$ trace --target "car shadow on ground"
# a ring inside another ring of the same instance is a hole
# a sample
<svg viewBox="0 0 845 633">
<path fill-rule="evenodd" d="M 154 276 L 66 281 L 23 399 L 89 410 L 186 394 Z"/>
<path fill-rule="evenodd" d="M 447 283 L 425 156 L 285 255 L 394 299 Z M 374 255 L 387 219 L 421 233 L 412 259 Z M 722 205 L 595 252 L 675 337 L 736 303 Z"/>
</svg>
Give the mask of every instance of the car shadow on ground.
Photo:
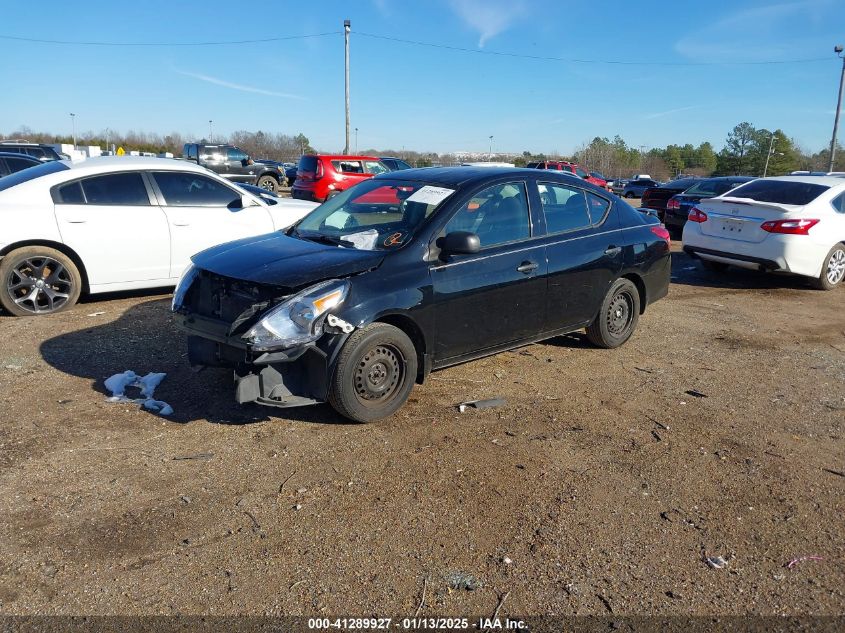
<svg viewBox="0 0 845 633">
<path fill-rule="evenodd" d="M 737 289 L 776 289 L 813 291 L 806 278 L 793 275 L 761 272 L 732 266 L 723 272 L 715 272 L 707 270 L 702 266 L 701 261 L 683 252 L 672 252 L 672 263 L 671 284 L 712 288 Z"/>
<path fill-rule="evenodd" d="M 196 372 L 191 369 L 187 359 L 186 336 L 175 327 L 169 311 L 170 298 L 142 302 L 132 306 L 114 321 L 56 336 L 43 342 L 40 347 L 42 358 L 51 366 L 67 374 L 92 380 L 91 388 L 104 398 L 110 395 L 103 383 L 109 376 L 129 370 L 141 375 L 151 372 L 164 372 L 168 375 L 155 391 L 155 398 L 169 403 L 175 412 L 163 419 L 184 423 L 201 420 L 223 424 L 244 424 L 267 421 L 276 418 L 316 423 L 350 423 L 327 405 L 280 409 L 258 405 L 238 405 L 234 399 L 234 386 L 231 370 L 214 368 Z M 133 396 L 133 390 L 129 390 L 126 395 Z"/>
</svg>

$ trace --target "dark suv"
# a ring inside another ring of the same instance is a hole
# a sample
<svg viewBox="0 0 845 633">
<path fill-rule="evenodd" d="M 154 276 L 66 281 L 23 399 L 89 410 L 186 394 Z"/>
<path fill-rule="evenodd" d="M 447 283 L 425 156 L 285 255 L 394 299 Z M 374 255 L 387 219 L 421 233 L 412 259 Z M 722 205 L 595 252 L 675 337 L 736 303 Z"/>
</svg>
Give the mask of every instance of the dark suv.
<svg viewBox="0 0 845 633">
<path fill-rule="evenodd" d="M 255 185 L 272 192 L 276 192 L 285 183 L 285 174 L 283 170 L 274 165 L 256 162 L 245 152 L 236 146 L 221 144 L 206 144 L 188 143 L 183 146 L 183 159 L 196 163 L 210 170 L 231 181 Z"/>
<path fill-rule="evenodd" d="M 0 144 L 0 151 L 24 154 L 35 158 L 43 162 L 58 160 L 62 160 L 63 156 L 59 155 L 54 148 L 48 145 L 18 141 L 2 141 Z"/>
</svg>

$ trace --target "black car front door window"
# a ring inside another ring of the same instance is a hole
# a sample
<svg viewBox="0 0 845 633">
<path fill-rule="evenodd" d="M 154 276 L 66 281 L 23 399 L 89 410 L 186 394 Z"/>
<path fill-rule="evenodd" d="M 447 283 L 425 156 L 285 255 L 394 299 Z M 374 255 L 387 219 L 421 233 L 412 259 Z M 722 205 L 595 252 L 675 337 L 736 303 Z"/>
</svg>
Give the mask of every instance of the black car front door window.
<svg viewBox="0 0 845 633">
<path fill-rule="evenodd" d="M 481 243 L 481 247 L 485 248 L 528 238 L 531 234 L 529 213 L 525 185 L 521 182 L 494 185 L 476 194 L 458 210 L 445 227 L 444 234 L 456 231 L 467 231 L 478 235 Z"/>
</svg>

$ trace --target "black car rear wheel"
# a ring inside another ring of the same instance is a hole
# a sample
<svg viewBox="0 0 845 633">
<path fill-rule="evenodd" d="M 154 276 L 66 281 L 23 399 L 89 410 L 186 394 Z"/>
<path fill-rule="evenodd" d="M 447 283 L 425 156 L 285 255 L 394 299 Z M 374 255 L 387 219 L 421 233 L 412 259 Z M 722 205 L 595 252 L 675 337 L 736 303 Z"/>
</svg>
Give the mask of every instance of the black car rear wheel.
<svg viewBox="0 0 845 633">
<path fill-rule="evenodd" d="M 382 323 L 373 323 L 353 333 L 345 343 L 338 358 L 330 384 L 328 399 L 333 408 L 342 415 L 358 422 L 369 422 L 390 416 L 405 403 L 413 386 L 417 371 L 417 359 L 415 347 L 406 334 L 394 326 Z"/>
<path fill-rule="evenodd" d="M 630 280 L 623 278 L 616 281 L 610 288 L 603 301 L 598 314 L 590 325 L 586 329 L 588 339 L 595 345 L 605 348 L 615 348 L 625 343 L 633 333 L 636 327 L 640 311 L 640 297 L 637 288 Z"/>
</svg>

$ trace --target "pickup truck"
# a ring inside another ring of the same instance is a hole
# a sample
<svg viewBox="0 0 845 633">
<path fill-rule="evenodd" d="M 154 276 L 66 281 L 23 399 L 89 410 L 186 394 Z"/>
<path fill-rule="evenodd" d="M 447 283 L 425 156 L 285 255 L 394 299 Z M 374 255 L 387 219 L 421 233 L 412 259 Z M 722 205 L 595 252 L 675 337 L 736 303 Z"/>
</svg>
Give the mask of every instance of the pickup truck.
<svg viewBox="0 0 845 633">
<path fill-rule="evenodd" d="M 235 146 L 222 144 L 208 144 L 188 143 L 183 146 L 183 159 L 196 163 L 208 169 L 233 182 L 244 183 L 258 186 L 264 189 L 276 193 L 285 182 L 285 172 L 276 166 L 257 162 L 250 158 L 247 153 Z"/>
</svg>

